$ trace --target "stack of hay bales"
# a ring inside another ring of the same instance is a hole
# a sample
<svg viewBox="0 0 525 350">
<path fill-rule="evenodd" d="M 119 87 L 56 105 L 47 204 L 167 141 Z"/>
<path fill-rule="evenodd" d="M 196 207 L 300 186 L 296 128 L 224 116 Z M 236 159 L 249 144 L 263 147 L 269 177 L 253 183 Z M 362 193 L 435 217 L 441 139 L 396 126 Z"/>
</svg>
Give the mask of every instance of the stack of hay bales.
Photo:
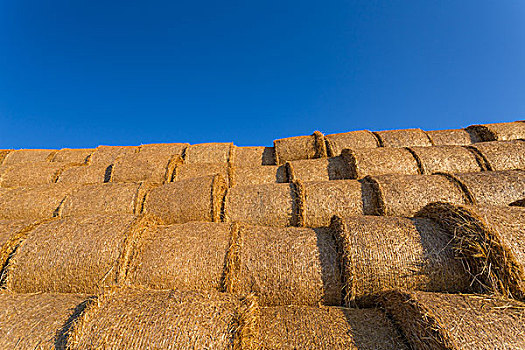
<svg viewBox="0 0 525 350">
<path fill-rule="evenodd" d="M 423 146 L 432 146 L 432 143 L 430 139 L 424 131 L 420 129 L 401 129 L 399 130 L 394 130 L 378 131 L 373 133 L 378 137 L 380 147 L 400 147 Z"/>
<path fill-rule="evenodd" d="M 525 139 L 525 123 L 520 121 L 515 122 L 501 123 L 474 125 L 469 126 L 466 130 L 476 135 L 478 140 L 485 141 L 501 141 L 510 140 Z"/>
<path fill-rule="evenodd" d="M 358 130 L 360 131 L 355 131 L 343 133 L 331 134 L 325 136 L 327 147 L 328 156 L 333 157 L 340 155 L 343 150 L 348 148 L 353 149 L 368 148 L 372 148 L 379 147 L 379 141 L 375 134 L 367 130 Z"/>
<path fill-rule="evenodd" d="M 477 139 L 476 135 L 464 129 L 450 129 L 446 130 L 436 130 L 426 131 L 426 133 L 430 139 L 433 145 L 438 146 L 451 145 L 462 146 L 466 146 L 472 144 L 472 143 L 482 141 Z"/>
<path fill-rule="evenodd" d="M 521 140 L 513 140 L 511 141 L 502 141 L 482 142 L 472 145 L 470 148 L 478 152 L 485 162 L 487 170 L 496 171 L 519 169 L 525 169 L 525 141 Z"/>
<path fill-rule="evenodd" d="M 286 138 L 274 140 L 275 158 L 277 165 L 282 165 L 289 161 L 305 159 L 310 159 L 327 157 L 328 153 L 324 136 L 321 132 L 316 131 L 311 135 Z"/>
</svg>

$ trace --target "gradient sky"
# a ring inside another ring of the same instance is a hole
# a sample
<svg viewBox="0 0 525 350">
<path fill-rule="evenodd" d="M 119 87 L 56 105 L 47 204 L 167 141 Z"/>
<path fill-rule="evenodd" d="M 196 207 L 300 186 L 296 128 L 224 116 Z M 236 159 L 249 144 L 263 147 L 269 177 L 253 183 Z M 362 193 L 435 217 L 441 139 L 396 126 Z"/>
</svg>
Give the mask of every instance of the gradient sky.
<svg viewBox="0 0 525 350">
<path fill-rule="evenodd" d="M 0 148 L 32 148 L 93 147 L 100 144 L 131 145 L 156 142 L 191 142 L 233 141 L 239 145 L 271 145 L 273 139 L 310 133 L 317 129 L 327 133 L 364 129 L 376 130 L 412 127 L 435 129 L 464 127 L 470 124 L 525 119 L 525 1 L 488 0 L 338 1 L 198 1 L 0 0 Z"/>
</svg>

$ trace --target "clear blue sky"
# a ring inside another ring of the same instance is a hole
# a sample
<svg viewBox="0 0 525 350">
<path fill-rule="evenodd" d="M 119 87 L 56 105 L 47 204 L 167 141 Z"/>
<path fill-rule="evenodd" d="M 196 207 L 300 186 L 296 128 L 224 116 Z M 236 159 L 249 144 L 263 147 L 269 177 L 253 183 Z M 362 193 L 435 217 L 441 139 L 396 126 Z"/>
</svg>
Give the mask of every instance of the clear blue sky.
<svg viewBox="0 0 525 350">
<path fill-rule="evenodd" d="M 273 139 L 310 133 L 316 129 L 329 133 L 361 129 L 377 130 L 412 127 L 428 129 L 454 128 L 476 123 L 525 119 L 525 0 L 309 1 L 198 1 L 0 0 L 0 148 L 32 148 L 91 147 L 101 144 L 131 145 L 155 142 L 186 142 L 233 141 L 239 145 L 270 145 Z"/>
</svg>

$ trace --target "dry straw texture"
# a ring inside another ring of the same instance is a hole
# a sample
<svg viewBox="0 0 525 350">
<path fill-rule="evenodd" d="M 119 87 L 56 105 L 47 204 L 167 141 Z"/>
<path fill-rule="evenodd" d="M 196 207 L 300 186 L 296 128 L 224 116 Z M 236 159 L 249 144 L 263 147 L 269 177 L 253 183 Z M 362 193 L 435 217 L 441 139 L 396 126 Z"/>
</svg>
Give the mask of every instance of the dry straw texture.
<svg viewBox="0 0 525 350">
<path fill-rule="evenodd" d="M 23 187 L 2 191 L 0 191 L 0 217 L 6 219 L 43 219 L 52 217 L 58 215 L 60 205 L 69 193 L 78 187 L 72 185 L 58 184 L 47 185 L 27 188 Z"/>
<path fill-rule="evenodd" d="M 12 151 L 9 150 L 0 150 L 0 165 L 2 165 L 4 161 L 4 160 L 9 153 L 10 152 Z"/>
<path fill-rule="evenodd" d="M 139 147 L 133 146 L 98 146 L 92 154 L 89 160 L 89 164 L 98 165 L 104 165 L 108 166 L 112 164 L 120 156 L 121 156 L 138 152 Z"/>
<path fill-rule="evenodd" d="M 159 143 L 157 144 L 147 144 L 139 146 L 139 153 L 149 157 L 157 157 L 168 156 L 183 155 L 185 150 L 190 144 L 184 143 Z"/>
<path fill-rule="evenodd" d="M 327 146 L 328 156 L 334 157 L 340 155 L 343 149 L 350 148 L 354 149 L 357 148 L 374 148 L 379 146 L 379 142 L 376 136 L 371 132 L 367 130 L 360 130 L 344 133 L 331 134 L 325 136 Z"/>
<path fill-rule="evenodd" d="M 399 130 L 390 130 L 374 132 L 374 134 L 378 137 L 381 147 L 400 147 L 423 146 L 432 146 L 431 140 L 423 130 L 419 129 L 401 129 Z"/>
<path fill-rule="evenodd" d="M 453 173 L 458 172 L 478 172 L 484 170 L 484 162 L 477 154 L 462 146 L 436 146 L 434 147 L 410 147 L 410 150 L 419 162 L 423 174 L 433 174 L 439 172 L 449 172 Z"/>
<path fill-rule="evenodd" d="M 258 316 L 258 308 L 253 297 L 241 300 L 237 297 L 225 294 L 200 294 L 196 292 L 162 291 L 151 291 L 139 289 L 114 289 L 101 296 L 97 302 L 88 307 L 74 327 L 69 336 L 68 345 L 71 350 L 82 349 L 207 349 L 227 350 L 256 349 Z"/>
<path fill-rule="evenodd" d="M 183 180 L 166 184 L 155 188 L 147 194 L 144 206 L 144 212 L 152 215 L 165 224 L 175 224 L 196 221 L 221 222 L 221 209 L 226 189 L 226 184 L 223 178 L 218 175 Z"/>
<path fill-rule="evenodd" d="M 472 277 L 472 284 L 490 292 L 521 299 L 525 299 L 525 209 L 520 207 L 466 206 L 458 206 L 442 203 L 434 203 L 424 208 L 419 215 L 429 217 L 436 221 L 451 233 L 455 235 L 455 241 L 454 245 L 459 257 L 463 259 Z"/>
<path fill-rule="evenodd" d="M 236 186 L 229 189 L 226 195 L 224 210 L 225 217 L 225 221 L 232 222 L 242 222 L 256 225 L 279 226 L 289 226 L 297 224 L 297 208 L 299 203 L 296 199 L 295 188 L 294 184 L 268 184 L 245 186 Z"/>
<path fill-rule="evenodd" d="M 369 210 L 364 214 L 375 214 L 391 216 L 412 216 L 426 205 L 430 203 L 439 201 L 448 202 L 456 204 L 467 204 L 471 201 L 459 184 L 445 176 L 441 175 L 385 175 L 381 176 L 368 177 L 367 180 L 375 190 L 371 192 L 373 198 L 369 199 L 369 202 L 375 205 L 375 210 Z"/>
<path fill-rule="evenodd" d="M 515 201 L 525 197 L 525 171 L 519 170 L 509 170 L 505 171 L 498 171 L 475 173 L 461 173 L 451 175 L 456 179 L 464 186 L 476 204 L 485 205 L 507 205 Z"/>
<path fill-rule="evenodd" d="M 128 274 L 128 279 L 131 284 L 156 289 L 205 290 L 219 290 L 223 273 L 224 264 L 227 250 L 231 242 L 230 224 L 221 223 L 191 222 L 192 223 L 164 226 L 153 226 L 145 230 L 139 244 L 135 247 Z"/>
<path fill-rule="evenodd" d="M 410 218 L 363 216 L 342 218 L 333 218 L 332 227 L 338 244 L 343 272 L 345 305 L 371 305 L 378 295 L 385 291 L 398 289 L 457 292 L 468 290 L 469 278 L 460 261 L 455 259 L 454 252 L 450 244 L 451 236 L 431 220 L 424 218 Z"/>
<path fill-rule="evenodd" d="M 35 222 L 30 220 L 0 220 L 0 285 L 6 279 L 6 265 L 13 252 L 31 229 L 35 227 Z"/>
<path fill-rule="evenodd" d="M 171 180 L 176 164 L 183 162 L 179 155 L 172 156 L 168 154 L 160 154 L 149 152 L 141 152 L 121 156 L 115 160 L 112 169 L 111 178 L 111 182 L 138 182 L 161 183 L 168 182 Z"/>
<path fill-rule="evenodd" d="M 472 149 L 476 150 L 483 158 L 486 162 L 487 168 L 490 170 L 496 171 L 516 169 L 525 169 L 525 141 L 519 140 L 515 140 L 513 141 L 503 141 L 483 142 L 472 145 Z"/>
<path fill-rule="evenodd" d="M 378 175 L 393 174 L 412 175 L 419 174 L 420 170 L 416 159 L 410 151 L 404 148 L 377 148 L 373 149 L 346 149 L 342 152 L 342 156 L 347 165 L 350 177 L 355 179 L 358 178 L 363 178 L 369 175 Z"/>
<path fill-rule="evenodd" d="M 72 163 L 83 164 L 87 162 L 91 155 L 94 151 L 94 149 L 74 149 L 64 148 L 55 153 L 51 161 L 53 162 Z"/>
<path fill-rule="evenodd" d="M 230 260 L 226 286 L 226 292 L 244 294 L 253 293 L 258 296 L 261 305 L 271 306 L 282 305 L 309 305 L 314 306 L 319 304 L 334 305 L 341 305 L 341 286 L 340 273 L 337 259 L 335 243 L 332 236 L 327 229 L 283 228 L 275 228 L 259 226 L 240 226 L 237 243 L 233 245 L 229 253 Z"/>
<path fill-rule="evenodd" d="M 133 214 L 140 211 L 140 206 L 144 197 L 143 188 L 140 184 L 130 183 L 105 183 L 99 184 L 83 185 L 66 197 L 62 206 L 60 216 L 103 214 Z"/>
<path fill-rule="evenodd" d="M 427 135 L 435 146 L 448 145 L 459 145 L 457 146 L 465 145 L 469 145 L 473 143 L 478 141 L 475 136 L 470 133 L 464 129 L 449 129 L 447 130 L 438 130 L 426 131 Z"/>
<path fill-rule="evenodd" d="M 185 163 L 228 163 L 230 159 L 233 147 L 233 143 L 203 143 L 190 146 L 186 149 L 184 159 Z"/>
<path fill-rule="evenodd" d="M 275 165 L 275 151 L 273 147 L 265 147 L 261 146 L 253 147 L 240 147 L 234 146 L 232 154 L 230 160 L 230 164 L 240 167 L 255 167 L 263 165 Z"/>
<path fill-rule="evenodd" d="M 5 286 L 8 290 L 20 293 L 47 292 L 74 293 L 96 293 L 102 287 L 115 284 L 119 273 L 118 263 L 120 258 L 124 255 L 126 239 L 131 233 L 134 216 L 105 216 L 72 217 L 55 220 L 41 224 L 29 233 L 26 238 L 16 250 L 7 267 Z"/>
<path fill-rule="evenodd" d="M 461 349 L 478 350 L 511 349 L 525 349 L 525 304 L 512 300 L 495 298 L 481 295 L 460 295 L 419 292 L 392 292 L 385 296 L 384 303 L 387 308 L 411 345 L 416 349 L 427 350 L 457 350 Z"/>
<path fill-rule="evenodd" d="M 267 307 L 261 308 L 260 337 L 261 350 L 285 350 L 300 349 L 323 350 L 394 350 L 407 349 L 394 327 L 384 313 L 376 309 L 355 309 L 332 307 L 283 306 L 285 307 Z"/>
<path fill-rule="evenodd" d="M 229 167 L 227 163 L 187 163 L 183 164 L 179 163 L 176 167 L 173 176 L 173 181 L 178 181 L 201 177 L 213 175 L 219 175 L 226 181 L 226 185 L 229 185 Z"/>
<path fill-rule="evenodd" d="M 31 162 L 47 162 L 51 160 L 54 156 L 57 151 L 56 150 L 42 149 L 22 149 L 12 151 L 8 154 L 4 160 L 3 165 L 11 165 L 24 163 Z"/>
<path fill-rule="evenodd" d="M 289 181 L 286 166 L 267 166 L 241 167 L 232 166 L 229 169 L 230 186 L 240 186 L 255 185 L 269 183 L 284 183 Z"/>
<path fill-rule="evenodd" d="M 309 159 L 327 157 L 327 151 L 324 136 L 321 132 L 316 131 L 311 135 L 305 136 L 301 136 L 279 139 L 274 141 L 276 164 L 281 165 L 289 161 L 304 159 Z"/>
<path fill-rule="evenodd" d="M 517 122 L 476 125 L 469 126 L 467 129 L 469 131 L 476 134 L 480 141 L 501 141 L 508 140 L 525 139 L 525 123 L 518 121 Z"/>
<path fill-rule="evenodd" d="M 65 349 L 66 341 L 65 333 L 71 325 L 72 321 L 78 317 L 88 297 L 74 294 L 22 294 L 0 293 L 0 307 L 2 311 L 0 317 L 0 348 L 5 349 L 30 350 L 38 349 L 61 350 Z"/>
<path fill-rule="evenodd" d="M 340 156 L 336 157 L 293 161 L 287 162 L 286 166 L 290 181 L 298 180 L 303 181 L 322 181 L 335 180 L 348 179 L 352 178 L 346 161 Z"/>
<path fill-rule="evenodd" d="M 81 166 L 76 166 L 70 167 L 62 171 L 58 177 L 57 183 L 68 184 L 92 184 L 108 182 L 110 181 L 112 167 L 109 167 L 105 165 L 83 165 Z"/>
<path fill-rule="evenodd" d="M 44 185 L 54 183 L 63 170 L 71 166 L 60 163 L 36 162 L 32 163 L 26 163 L 8 166 L 5 166 L 3 171 L 2 171 L 0 183 L 2 187 L 13 187 L 24 186 L 26 187 Z"/>
</svg>

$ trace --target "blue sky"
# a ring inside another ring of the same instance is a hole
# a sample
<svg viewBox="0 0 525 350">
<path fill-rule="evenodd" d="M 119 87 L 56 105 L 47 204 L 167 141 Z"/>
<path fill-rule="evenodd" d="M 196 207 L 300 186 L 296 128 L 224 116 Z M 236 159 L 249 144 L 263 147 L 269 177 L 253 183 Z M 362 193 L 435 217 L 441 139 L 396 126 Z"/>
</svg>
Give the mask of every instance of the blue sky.
<svg viewBox="0 0 525 350">
<path fill-rule="evenodd" d="M 523 0 L 312 1 L 140 1 L 0 0 L 0 148 L 30 148 L 93 147 L 99 144 L 131 145 L 155 142 L 192 142 L 233 141 L 239 145 L 270 145 L 273 139 L 310 133 L 317 129 L 327 133 L 364 129 L 376 130 L 412 127 L 428 129 L 456 128 L 478 123 L 525 119 L 525 4 Z"/>
</svg>

